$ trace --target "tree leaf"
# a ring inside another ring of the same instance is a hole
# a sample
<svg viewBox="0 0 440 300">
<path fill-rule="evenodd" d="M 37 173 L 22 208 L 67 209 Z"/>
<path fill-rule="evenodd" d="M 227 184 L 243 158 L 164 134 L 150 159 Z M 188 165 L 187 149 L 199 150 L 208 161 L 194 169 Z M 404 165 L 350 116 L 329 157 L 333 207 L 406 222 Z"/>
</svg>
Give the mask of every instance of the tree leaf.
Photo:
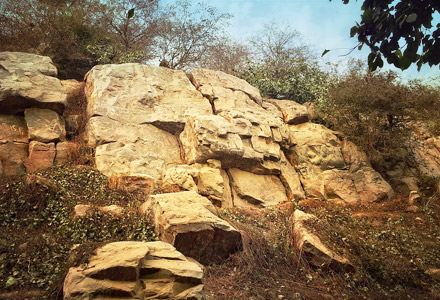
<svg viewBox="0 0 440 300">
<path fill-rule="evenodd" d="M 368 65 L 371 66 L 373 65 L 374 60 L 376 56 L 376 53 L 372 52 L 368 55 Z"/>
<path fill-rule="evenodd" d="M 350 31 L 350 37 L 354 37 L 358 31 L 359 30 L 358 26 L 353 26 Z"/>
<path fill-rule="evenodd" d="M 331 51 L 327 49 L 325 49 L 322 54 L 321 57 L 322 57 L 328 53 L 329 52 Z"/>
<path fill-rule="evenodd" d="M 5 284 L 6 287 L 9 287 L 15 284 L 16 284 L 17 280 L 14 277 L 10 276 L 9 275 L 8 279 Z"/>
<path fill-rule="evenodd" d="M 400 68 L 402 70 L 408 69 L 411 64 L 411 62 L 406 56 L 402 56 L 399 61 L 400 63 L 399 69 Z"/>
<path fill-rule="evenodd" d="M 416 21 L 417 19 L 417 14 L 415 13 L 411 13 L 411 14 L 407 16 L 406 21 L 408 23 L 412 23 Z"/>
<path fill-rule="evenodd" d="M 127 19 L 131 19 L 134 15 L 134 13 L 135 9 L 133 8 L 134 9 L 130 9 L 127 14 Z"/>
</svg>

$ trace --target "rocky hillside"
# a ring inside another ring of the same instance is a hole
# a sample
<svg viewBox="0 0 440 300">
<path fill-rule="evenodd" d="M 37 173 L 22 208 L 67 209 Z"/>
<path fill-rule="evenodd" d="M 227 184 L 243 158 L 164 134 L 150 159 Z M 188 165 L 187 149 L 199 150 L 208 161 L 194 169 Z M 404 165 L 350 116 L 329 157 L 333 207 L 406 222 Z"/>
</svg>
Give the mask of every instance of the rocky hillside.
<svg viewBox="0 0 440 300">
<path fill-rule="evenodd" d="M 257 216 L 287 206 L 291 214 L 292 202 L 303 207 L 326 208 L 330 206 L 357 208 L 393 203 L 398 199 L 411 199 L 404 207 L 418 212 L 417 200 L 424 195 L 418 176 L 440 177 L 440 139 L 415 133 L 414 156 L 418 163 L 414 166 L 403 165 L 385 174 L 388 182 L 372 168 L 365 154 L 342 135 L 312 121 L 313 109 L 290 100 L 262 99 L 258 90 L 245 81 L 222 72 L 204 69 L 195 69 L 188 73 L 178 70 L 138 64 L 100 65 L 89 71 L 82 82 L 57 80 L 57 71 L 49 58 L 30 54 L 3 52 L 0 56 L 0 176 L 27 176 L 27 181 L 54 187 L 40 172 L 48 168 L 70 168 L 89 155 L 88 163 L 105 176 L 106 189 L 128 193 L 138 200 L 137 216 L 151 223 L 160 242 L 125 242 L 111 243 L 98 249 L 86 265 L 78 265 L 69 271 L 64 284 L 64 299 L 205 299 L 202 267 L 222 264 L 248 247 L 248 232 L 237 223 L 237 211 L 244 211 Z M 352 254 L 331 249 L 332 241 L 310 227 L 318 217 L 297 209 L 288 220 L 289 247 L 303 253 L 312 268 L 327 268 L 335 272 L 352 272 L 357 266 L 357 259 L 349 258 Z M 72 218 L 81 218 L 99 211 L 111 219 L 126 212 L 125 204 L 107 206 L 71 196 Z M 281 223 L 262 224 L 266 235 Z M 10 291 L 15 283 L 9 280 L 16 275 L 10 274 L 4 283 Z M 280 295 L 287 299 L 300 299 L 293 295 Z M 79 102 L 83 94 L 87 102 Z"/>
</svg>

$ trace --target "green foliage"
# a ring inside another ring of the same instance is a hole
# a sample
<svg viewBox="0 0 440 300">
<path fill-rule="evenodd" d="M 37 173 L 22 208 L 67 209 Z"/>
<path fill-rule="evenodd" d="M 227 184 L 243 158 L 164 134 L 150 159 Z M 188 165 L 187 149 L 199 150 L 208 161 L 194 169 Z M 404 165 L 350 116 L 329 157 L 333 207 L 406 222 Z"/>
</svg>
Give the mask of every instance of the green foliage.
<svg viewBox="0 0 440 300">
<path fill-rule="evenodd" d="M 30 177 L 0 178 L 0 213 L 2 217 L 0 221 L 1 230 L 0 235 L 0 285 L 2 289 L 33 288 L 45 289 L 51 298 L 59 298 L 59 288 L 69 267 L 84 262 L 95 248 L 103 243 L 124 240 L 150 241 L 156 239 L 152 227 L 143 216 L 139 215 L 136 209 L 140 202 L 137 196 L 120 191 L 107 189 L 107 178 L 91 168 L 83 167 L 79 168 L 63 166 L 59 166 L 31 175 L 40 177 L 39 181 L 28 180 Z M 126 207 L 123 214 L 119 216 L 106 214 L 96 211 L 89 215 L 75 218 L 71 217 L 74 205 L 85 204 L 105 205 L 116 204 Z M 81 245 L 77 250 L 77 245 Z"/>
<path fill-rule="evenodd" d="M 290 99 L 300 103 L 320 101 L 325 98 L 330 84 L 330 76 L 320 68 L 316 62 L 303 58 L 286 58 L 285 64 L 281 64 L 280 68 L 273 68 L 277 65 L 271 60 L 260 62 L 250 63 L 249 66 L 237 74 L 239 77 L 244 79 L 253 85 L 259 88 L 263 96 L 267 98 L 282 99 Z"/>
<path fill-rule="evenodd" d="M 355 266 L 355 273 L 346 275 L 351 288 L 364 291 L 377 290 L 384 298 L 389 297 L 393 299 L 406 295 L 410 289 L 419 289 L 425 293 L 429 292 L 424 289 L 429 285 L 435 284 L 433 280 L 425 271 L 430 268 L 438 268 L 440 264 L 440 244 L 438 240 L 440 232 L 438 213 L 431 211 L 431 217 L 426 214 L 420 216 L 427 221 L 415 221 L 412 215 L 394 215 L 374 211 L 370 213 L 360 213 L 356 217 L 356 212 L 348 208 L 317 208 L 310 211 L 319 218 L 307 225 L 317 234 L 326 245 L 340 254 L 348 257 Z M 369 218 L 376 218 L 375 223 Z"/>
<path fill-rule="evenodd" d="M 389 63 L 403 70 L 407 69 L 411 64 L 416 63 L 419 70 L 423 64 L 428 64 L 431 66 L 440 64 L 440 28 L 439 24 L 435 24 L 434 16 L 440 12 L 440 6 L 438 2 L 434 1 L 404 0 L 397 1 L 389 0 L 378 1 L 364 0 L 362 7 L 361 21 L 351 28 L 350 33 L 352 37 L 357 36 L 360 45 L 366 44 L 371 49 L 371 53 L 369 57 L 368 64 L 371 70 L 375 69 L 383 66 L 382 55 L 386 58 Z M 344 4 L 348 4 L 350 0 L 343 0 Z"/>
</svg>

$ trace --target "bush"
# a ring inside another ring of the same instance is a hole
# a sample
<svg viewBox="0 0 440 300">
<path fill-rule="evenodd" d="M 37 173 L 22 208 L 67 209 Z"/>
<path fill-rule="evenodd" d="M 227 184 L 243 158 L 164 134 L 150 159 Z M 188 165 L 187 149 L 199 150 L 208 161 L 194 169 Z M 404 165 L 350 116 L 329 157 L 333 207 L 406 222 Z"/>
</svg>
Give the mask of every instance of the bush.
<svg viewBox="0 0 440 300">
<path fill-rule="evenodd" d="M 440 126 L 440 120 L 438 116 L 440 108 L 440 90 L 415 81 L 404 85 L 395 72 L 374 72 L 364 71 L 363 65 L 354 65 L 349 72 L 342 77 L 330 87 L 328 99 L 317 103 L 321 112 L 320 117 L 328 127 L 343 132 L 352 141 L 363 149 L 367 154 L 374 167 L 383 172 L 384 163 L 404 161 L 408 159 L 407 146 L 410 141 L 413 123 L 421 121 L 425 124 L 429 124 L 429 128 L 439 130 Z"/>
</svg>

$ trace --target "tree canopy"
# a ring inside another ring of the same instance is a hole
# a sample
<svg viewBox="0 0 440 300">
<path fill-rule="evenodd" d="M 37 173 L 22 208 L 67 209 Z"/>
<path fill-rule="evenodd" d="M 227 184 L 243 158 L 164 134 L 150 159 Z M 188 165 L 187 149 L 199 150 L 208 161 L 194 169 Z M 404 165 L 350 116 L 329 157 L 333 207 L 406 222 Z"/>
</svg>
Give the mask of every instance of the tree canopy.
<svg viewBox="0 0 440 300">
<path fill-rule="evenodd" d="M 368 58 L 368 64 L 371 70 L 384 66 L 382 56 L 391 64 L 403 70 L 407 69 L 413 63 L 417 64 L 419 71 L 423 64 L 431 66 L 440 64 L 440 23 L 434 19 L 435 14 L 440 12 L 440 1 L 418 0 L 363 0 L 361 21 L 351 28 L 350 33 L 352 37 L 357 36 L 359 50 L 363 45 L 367 45 L 371 51 Z M 342 0 L 344 4 L 348 4 L 350 0 Z"/>
</svg>

